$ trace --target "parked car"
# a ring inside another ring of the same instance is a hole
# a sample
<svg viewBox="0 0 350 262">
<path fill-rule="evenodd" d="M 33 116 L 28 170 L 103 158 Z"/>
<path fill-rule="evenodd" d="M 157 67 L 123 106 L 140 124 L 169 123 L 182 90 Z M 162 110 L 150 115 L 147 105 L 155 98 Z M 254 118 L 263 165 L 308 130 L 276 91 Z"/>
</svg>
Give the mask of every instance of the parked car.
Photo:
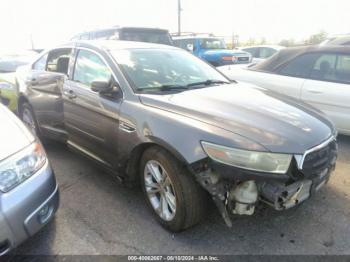
<svg viewBox="0 0 350 262">
<path fill-rule="evenodd" d="M 247 52 L 236 49 L 231 50 L 227 49 L 224 39 L 218 37 L 208 36 L 191 35 L 185 36 L 173 37 L 174 45 L 181 48 L 191 52 L 196 56 L 206 61 L 214 66 L 218 66 L 236 64 L 249 64 L 252 60 L 252 56 Z"/>
<path fill-rule="evenodd" d="M 259 46 L 252 46 L 241 48 L 241 50 L 245 51 L 251 54 L 253 58 L 252 61 L 252 63 L 256 64 L 261 62 L 265 60 L 273 55 L 280 50 L 285 48 L 286 47 L 275 45 L 261 45 Z"/>
<path fill-rule="evenodd" d="M 98 40 L 96 39 L 104 40 L 119 40 L 134 41 L 154 43 L 169 45 L 173 45 L 172 39 L 170 35 L 168 30 L 164 29 L 154 28 L 132 27 L 113 27 L 109 28 L 80 33 L 75 36 L 71 39 L 72 41 L 79 40 Z"/>
<path fill-rule="evenodd" d="M 344 46 L 349 46 L 350 44 L 350 36 L 349 34 L 347 35 L 337 35 L 329 37 L 320 44 L 320 46 L 335 46 L 339 45 Z"/>
<path fill-rule="evenodd" d="M 33 51 L 17 51 L 15 52 L 4 52 L 0 53 L 0 102 L 5 105 L 11 110 L 15 112 L 17 108 L 17 94 L 15 86 L 16 84 L 15 79 L 15 75 L 16 69 L 20 66 L 30 63 L 36 57 L 37 53 Z"/>
<path fill-rule="evenodd" d="M 251 83 L 295 98 L 308 103 L 323 111 L 335 124 L 340 133 L 350 135 L 350 109 L 349 105 L 350 97 L 350 47 L 335 47 L 329 46 L 319 47 L 301 47 L 281 50 L 278 54 L 263 62 L 257 65 L 246 68 L 223 67 L 219 69 L 231 79 Z"/>
<path fill-rule="evenodd" d="M 53 218 L 59 204 L 59 193 L 57 184 L 52 170 L 48 161 L 44 150 L 38 139 L 32 135 L 19 119 L 5 107 L 0 104 L 0 121 L 1 125 L 0 132 L 1 141 L 0 154 L 0 256 L 8 252 L 36 233 Z"/>
<path fill-rule="evenodd" d="M 140 182 L 148 205 L 161 225 L 172 231 L 179 231 L 194 225 L 204 218 L 209 194 L 213 198 L 227 224 L 231 225 L 230 214 L 253 214 L 256 204 L 263 202 L 278 210 L 289 209 L 307 199 L 328 181 L 335 165 L 337 150 L 335 138 L 336 132 L 331 122 L 321 113 L 313 108 L 289 98 L 263 89 L 253 88 L 246 85 L 233 83 L 211 66 L 187 52 L 177 48 L 161 45 L 121 41 L 79 41 L 50 50 L 25 70 L 18 72 L 20 86 L 19 110 L 22 120 L 38 135 L 58 138 L 66 142 L 68 146 L 94 160 L 127 183 Z M 20 79 L 32 79 L 27 82 Z"/>
</svg>

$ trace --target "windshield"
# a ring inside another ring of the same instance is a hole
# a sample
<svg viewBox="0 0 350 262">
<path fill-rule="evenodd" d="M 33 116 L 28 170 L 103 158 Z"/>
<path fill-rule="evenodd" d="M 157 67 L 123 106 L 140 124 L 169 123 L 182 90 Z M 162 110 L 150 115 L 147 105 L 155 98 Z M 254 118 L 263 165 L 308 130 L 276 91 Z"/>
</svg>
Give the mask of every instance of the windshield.
<svg viewBox="0 0 350 262">
<path fill-rule="evenodd" d="M 146 31 L 123 31 L 121 34 L 121 38 L 122 40 L 135 41 L 142 42 L 157 43 L 161 44 L 172 45 L 172 42 L 170 37 L 168 33 L 166 32 Z"/>
<path fill-rule="evenodd" d="M 15 72 L 18 67 L 30 63 L 35 56 L 36 53 L 32 53 L 34 54 L 24 56 L 20 55 L 6 55 L 0 56 L 0 73 L 6 73 Z"/>
<path fill-rule="evenodd" d="M 157 89 L 162 91 L 178 87 L 189 88 L 189 87 L 194 88 L 197 82 L 199 86 L 214 84 L 220 82 L 229 82 L 229 80 L 209 65 L 185 51 L 174 49 L 131 49 L 127 50 L 117 50 L 111 52 L 113 56 L 124 72 L 132 83 L 134 87 L 138 91 L 144 91 Z"/>
<path fill-rule="evenodd" d="M 200 45 L 202 49 L 226 49 L 226 45 L 223 39 L 217 38 L 203 38 L 205 39 L 200 39 Z"/>
</svg>

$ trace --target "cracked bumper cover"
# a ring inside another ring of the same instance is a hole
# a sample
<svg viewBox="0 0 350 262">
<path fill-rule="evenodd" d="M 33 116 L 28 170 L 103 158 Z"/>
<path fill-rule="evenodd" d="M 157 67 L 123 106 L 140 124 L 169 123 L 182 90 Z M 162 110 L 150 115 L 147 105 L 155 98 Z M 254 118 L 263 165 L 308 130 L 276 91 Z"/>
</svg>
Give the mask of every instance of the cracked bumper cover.
<svg viewBox="0 0 350 262">
<path fill-rule="evenodd" d="M 294 207 L 309 198 L 325 184 L 328 182 L 331 174 L 335 167 L 335 160 L 329 163 L 327 167 L 317 172 L 310 177 L 303 175 L 300 171 L 296 171 L 296 168 L 291 167 L 299 175 L 292 175 L 291 172 L 284 174 L 276 174 L 264 173 L 240 169 L 238 168 L 219 163 L 210 160 L 207 164 L 208 170 L 204 172 L 197 173 L 196 177 L 199 182 L 212 196 L 215 202 L 215 198 L 228 202 L 225 200 L 230 189 L 239 183 L 247 181 L 254 181 L 257 185 L 259 197 L 258 200 L 277 210 L 282 210 Z"/>
</svg>

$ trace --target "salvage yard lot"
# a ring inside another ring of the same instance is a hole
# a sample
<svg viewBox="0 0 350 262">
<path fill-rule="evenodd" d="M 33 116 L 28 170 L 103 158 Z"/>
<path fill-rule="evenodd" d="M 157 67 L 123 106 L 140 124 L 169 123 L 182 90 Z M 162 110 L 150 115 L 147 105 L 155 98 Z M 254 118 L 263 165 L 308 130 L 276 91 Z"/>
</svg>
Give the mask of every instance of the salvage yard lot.
<svg viewBox="0 0 350 262">
<path fill-rule="evenodd" d="M 260 210 L 251 217 L 235 217 L 231 230 L 227 228 L 214 205 L 210 205 L 208 217 L 199 225 L 182 233 L 172 234 L 163 229 L 152 217 L 146 206 L 144 198 L 139 189 L 128 189 L 119 184 L 110 176 L 104 173 L 88 160 L 67 150 L 64 145 L 53 143 L 46 144 L 46 148 L 60 185 L 61 205 L 54 221 L 11 254 L 202 254 L 350 254 L 350 137 L 339 136 L 339 155 L 336 169 L 328 185 L 321 189 L 313 198 L 296 208 L 282 212 L 266 209 Z"/>
</svg>

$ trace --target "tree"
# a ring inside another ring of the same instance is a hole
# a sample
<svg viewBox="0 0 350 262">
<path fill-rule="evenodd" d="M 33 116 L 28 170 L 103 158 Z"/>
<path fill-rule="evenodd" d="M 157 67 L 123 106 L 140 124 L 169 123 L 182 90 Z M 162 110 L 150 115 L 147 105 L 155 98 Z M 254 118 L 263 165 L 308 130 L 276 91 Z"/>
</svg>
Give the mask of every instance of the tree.
<svg viewBox="0 0 350 262">
<path fill-rule="evenodd" d="M 295 46 L 295 40 L 293 39 L 284 39 L 280 41 L 279 45 L 287 47 Z"/>
<path fill-rule="evenodd" d="M 328 34 L 323 30 L 322 29 L 319 33 L 311 35 L 306 41 L 305 39 L 305 44 L 308 45 L 315 45 L 319 44 L 326 39 Z"/>
</svg>

